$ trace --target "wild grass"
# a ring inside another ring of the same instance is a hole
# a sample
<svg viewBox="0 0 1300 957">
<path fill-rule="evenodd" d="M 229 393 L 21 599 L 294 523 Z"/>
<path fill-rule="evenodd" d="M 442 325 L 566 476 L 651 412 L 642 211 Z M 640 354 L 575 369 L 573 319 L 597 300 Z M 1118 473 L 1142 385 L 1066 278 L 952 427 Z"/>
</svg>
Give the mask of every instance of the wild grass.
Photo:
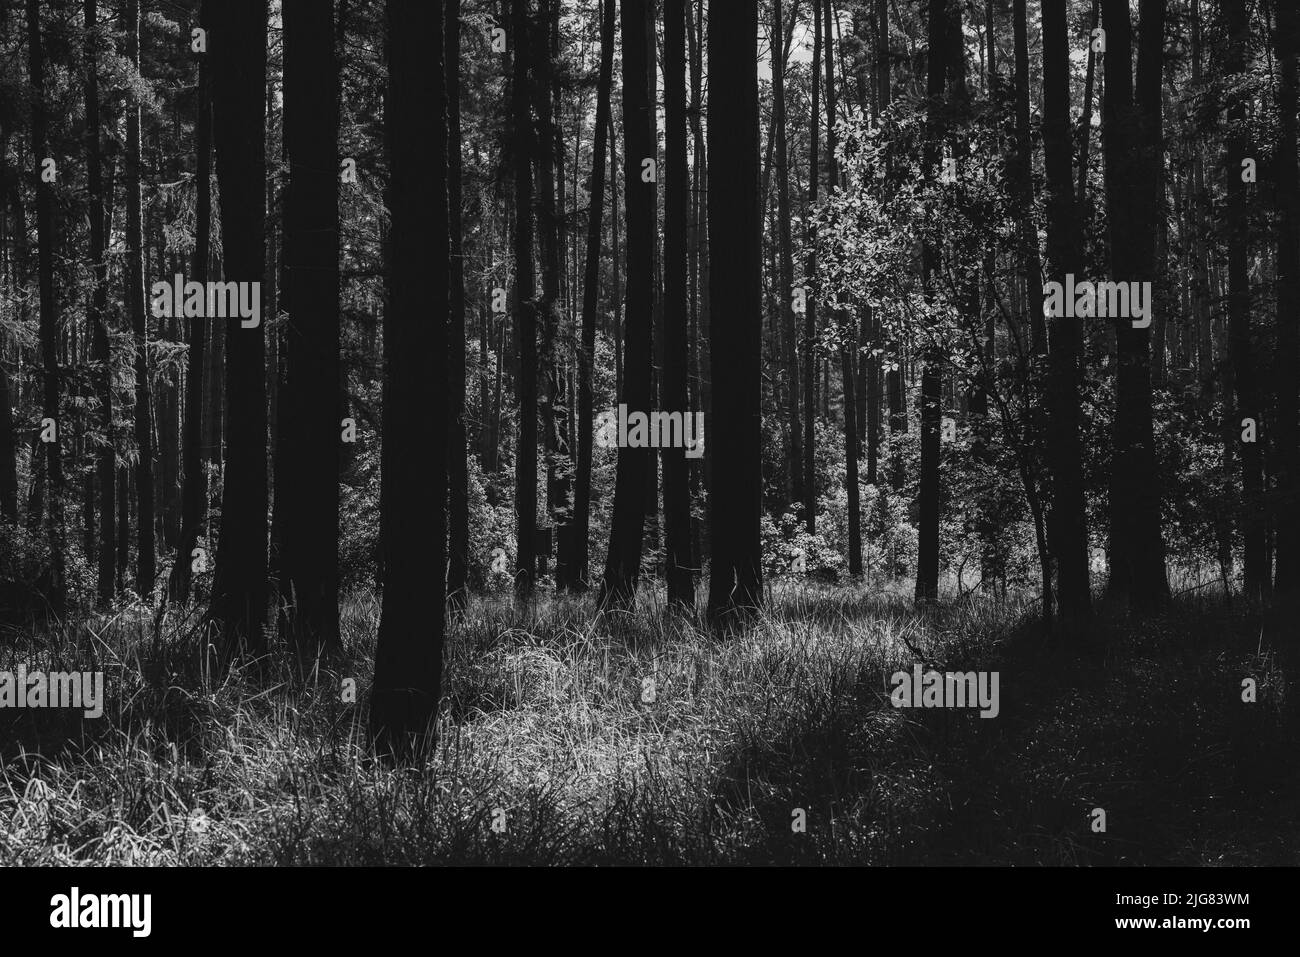
<svg viewBox="0 0 1300 957">
<path fill-rule="evenodd" d="M 0 638 L 0 670 L 104 670 L 106 712 L 94 721 L 68 710 L 0 710 L 0 864 L 900 864 L 1299 863 L 1300 843 L 1296 702 L 1287 680 L 1294 669 L 1294 617 L 1227 604 L 1208 588 L 1184 593 L 1162 618 L 1140 623 L 1102 611 L 1086 643 L 1044 642 L 1032 600 L 978 597 L 917 612 L 904 589 L 779 584 L 752 632 L 719 641 L 645 594 L 635 611 L 594 615 L 590 599 L 547 596 L 525 607 L 506 599 L 478 598 L 449 627 L 444 702 L 435 754 L 419 769 L 395 769 L 371 758 L 363 726 L 378 615 L 373 595 L 353 595 L 343 609 L 344 660 L 314 674 L 215 672 L 190 614 L 157 618 L 138 602 L 60 628 Z M 888 677 L 918 662 L 944 670 L 999 670 L 1002 712 L 993 720 L 969 710 L 892 708 Z M 1245 676 L 1258 682 L 1258 702 L 1240 701 Z M 1091 830 L 1094 808 L 1106 809 L 1106 833 Z M 343 699 L 346 679 L 356 681 L 355 702 Z M 801 808 L 807 831 L 791 829 Z"/>
</svg>

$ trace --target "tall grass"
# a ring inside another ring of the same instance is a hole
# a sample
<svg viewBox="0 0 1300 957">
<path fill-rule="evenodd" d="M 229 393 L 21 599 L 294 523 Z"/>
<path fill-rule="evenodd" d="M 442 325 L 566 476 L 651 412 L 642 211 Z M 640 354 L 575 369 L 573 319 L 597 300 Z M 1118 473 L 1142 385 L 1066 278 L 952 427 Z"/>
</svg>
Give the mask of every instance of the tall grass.
<svg viewBox="0 0 1300 957">
<path fill-rule="evenodd" d="M 420 769 L 393 769 L 368 754 L 363 723 L 379 609 L 373 595 L 353 595 L 343 608 L 344 659 L 306 676 L 283 664 L 254 674 L 216 671 L 192 615 L 155 616 L 137 603 L 70 625 L 12 639 L 0 652 L 0 670 L 104 670 L 107 707 L 98 721 L 68 711 L 0 711 L 0 864 L 725 863 L 1296 863 L 1300 858 L 1296 709 L 1288 689 L 1289 650 L 1270 651 L 1257 615 L 1201 590 L 1182 595 L 1165 617 L 1140 625 L 1102 615 L 1087 651 L 1042 641 L 1030 599 L 979 597 L 917 612 L 905 590 L 779 584 L 751 633 L 721 642 L 647 593 L 633 611 L 595 615 L 589 599 L 548 596 L 526 606 L 480 597 L 449 628 L 444 702 L 436 750 Z M 1002 713 L 989 721 L 973 710 L 891 708 L 888 676 L 919 661 L 929 668 L 999 670 Z M 1241 679 L 1258 681 L 1259 702 L 1241 703 Z M 1091 811 L 1107 810 L 1107 832 L 1092 832 Z M 793 829 L 802 809 L 807 831 Z"/>
</svg>

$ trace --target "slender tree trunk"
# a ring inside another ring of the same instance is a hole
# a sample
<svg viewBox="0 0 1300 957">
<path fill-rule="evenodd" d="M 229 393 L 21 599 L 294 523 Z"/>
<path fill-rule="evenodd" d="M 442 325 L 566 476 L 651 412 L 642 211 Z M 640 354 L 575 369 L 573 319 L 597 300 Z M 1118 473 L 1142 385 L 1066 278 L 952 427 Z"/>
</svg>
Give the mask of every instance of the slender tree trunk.
<svg viewBox="0 0 1300 957">
<path fill-rule="evenodd" d="M 1243 537 L 1244 590 L 1250 600 L 1260 601 L 1269 589 L 1270 575 L 1267 541 L 1266 507 L 1264 502 L 1263 413 L 1250 317 L 1252 307 L 1249 270 L 1250 244 L 1246 188 L 1242 171 L 1242 160 L 1253 155 L 1247 121 L 1247 95 L 1242 89 L 1248 65 L 1250 29 L 1244 0 L 1222 0 L 1221 7 L 1228 39 L 1226 67 L 1234 82 L 1228 96 L 1225 167 L 1227 203 L 1225 221 L 1227 237 L 1229 347 L 1234 374 L 1235 404 L 1231 426 L 1241 440 L 1238 459 L 1242 484 L 1241 532 Z M 1247 418 L 1256 424 L 1254 442 L 1243 438 Z"/>
<path fill-rule="evenodd" d="M 1274 6 L 1276 19 L 1274 45 L 1282 78 L 1278 88 L 1279 134 L 1277 185 L 1279 228 L 1277 247 L 1277 354 L 1274 373 L 1275 437 L 1277 452 L 1277 503 L 1273 513 L 1276 532 L 1276 588 L 1279 593 L 1294 593 L 1300 589 L 1300 530 L 1293 518 L 1300 501 L 1300 375 L 1300 176 L 1297 166 L 1297 110 L 1300 105 L 1300 68 L 1296 62 L 1300 51 L 1300 14 L 1294 4 L 1279 0 Z"/>
<path fill-rule="evenodd" d="M 145 304 L 144 254 L 141 205 L 141 110 L 138 94 L 129 93 L 126 129 L 126 244 L 125 307 L 133 329 L 135 388 L 134 424 L 137 458 L 135 465 L 135 486 L 138 514 L 135 590 L 146 599 L 151 593 L 155 577 L 155 512 L 153 475 L 154 459 L 151 375 L 148 359 L 149 322 Z M 124 13 L 127 59 L 138 72 L 140 66 L 139 37 L 140 15 L 138 0 L 125 0 Z"/>
<path fill-rule="evenodd" d="M 64 425 L 60 417 L 61 372 L 58 359 L 59 330 L 54 285 L 54 192 L 57 186 L 38 176 L 36 200 L 38 252 L 39 337 L 42 360 L 42 416 L 53 423 L 52 441 L 42 440 L 45 456 L 45 479 L 48 497 L 47 530 L 51 553 L 50 590 L 46 597 L 55 612 L 63 610 L 66 593 L 65 569 L 64 482 L 62 463 L 62 442 Z M 48 154 L 48 124 L 45 79 L 45 61 L 38 0 L 27 0 L 27 17 L 31 94 L 32 157 L 39 171 Z"/>
<path fill-rule="evenodd" d="M 515 336 L 519 353 L 517 392 L 519 408 L 515 499 L 517 548 L 515 590 L 521 598 L 532 595 L 536 570 L 535 531 L 537 524 L 537 311 L 533 232 L 533 163 L 535 135 L 532 114 L 532 45 L 529 0 L 511 0 L 511 16 L 514 50 L 512 106 L 515 202 Z"/>
<path fill-rule="evenodd" d="M 1080 334 L 1077 320 L 1061 315 L 1052 318 L 1050 331 L 1048 400 L 1051 420 L 1047 444 L 1052 494 L 1048 518 L 1048 541 L 1056 565 L 1059 614 L 1068 627 L 1086 620 L 1091 611 L 1082 456 L 1079 435 L 1079 370 Z M 1069 44 L 1065 7 L 1049 3 L 1042 6 L 1042 31 L 1044 46 L 1044 110 L 1043 131 L 1048 193 L 1048 256 L 1051 280 L 1065 284 L 1067 275 L 1081 272 L 1071 159 L 1069 100 Z"/>
<path fill-rule="evenodd" d="M 710 537 L 712 552 L 708 613 L 716 629 L 727 631 L 748 622 L 763 602 L 760 524 L 762 508 L 761 335 L 761 211 L 759 191 L 759 111 L 754 42 L 757 32 L 757 4 L 737 6 L 725 20 L 715 15 L 708 31 L 710 86 L 708 113 L 709 213 L 710 226 L 711 300 L 728 305 L 712 318 L 713 440 L 715 446 Z"/>
<path fill-rule="evenodd" d="M 773 101 L 776 173 L 777 179 L 777 212 L 779 268 L 779 303 L 784 354 L 787 431 L 787 467 L 789 479 L 789 501 L 806 504 L 802 424 L 800 420 L 799 363 L 793 293 L 793 271 L 785 77 L 787 62 L 788 44 L 778 53 L 775 46 L 777 38 L 785 35 L 782 0 L 774 0 L 773 35 Z M 792 27 L 797 15 L 797 9 L 790 9 L 790 23 Z"/>
<path fill-rule="evenodd" d="M 645 181 L 643 161 L 654 158 L 653 115 L 649 97 L 647 67 L 648 38 L 644 5 L 636 0 L 620 0 L 623 60 L 623 97 L 627 275 L 623 391 L 620 397 L 629 415 L 638 412 L 648 416 L 653 402 L 652 361 L 653 262 L 656 183 Z M 600 596 L 600 603 L 629 604 L 634 599 L 641 562 L 644 516 L 653 452 L 650 448 L 621 446 L 618 451 L 614 504 L 607 561 Z"/>
<path fill-rule="evenodd" d="M 370 716 L 371 731 L 381 752 L 402 758 L 424 755 L 436 740 L 436 719 L 441 686 L 445 588 L 448 397 L 446 383 L 427 373 L 430 358 L 443 356 L 447 343 L 450 238 L 447 188 L 447 129 L 442 6 L 436 4 L 387 4 L 388 91 L 385 113 L 386 146 L 390 172 L 388 207 L 390 215 L 388 309 L 385 316 L 381 531 L 384 584 Z M 415 626 L 425 620 L 428 632 Z"/>
<path fill-rule="evenodd" d="M 934 602 L 938 594 L 939 552 L 939 485 L 940 433 L 943 386 L 941 367 L 943 358 L 935 343 L 928 343 L 923 350 L 923 367 L 921 385 L 921 456 L 918 489 L 918 535 L 915 598 L 917 603 Z M 941 139 L 944 133 L 943 110 L 951 25 L 946 0 L 930 0 L 928 17 L 929 53 L 927 84 L 927 127 L 922 172 L 928 181 L 937 178 Z M 922 270 L 924 284 L 928 289 L 939 266 L 939 250 L 928 240 L 922 246 Z"/>
<path fill-rule="evenodd" d="M 84 0 L 83 9 L 87 41 L 87 56 L 85 89 L 86 111 L 87 182 L 90 199 L 90 257 L 94 271 L 90 317 L 95 392 L 99 403 L 103 442 L 96 455 L 96 479 L 100 497 L 98 533 L 97 596 L 102 606 L 110 603 L 114 595 L 116 469 L 115 462 L 112 375 L 107 306 L 108 282 L 108 264 L 105 257 L 106 219 L 100 136 L 101 121 L 98 80 L 99 48 L 97 0 Z"/>
<path fill-rule="evenodd" d="M 207 519 L 207 478 L 204 464 L 202 431 L 205 390 L 207 319 L 196 317 L 189 320 L 182 450 L 181 537 L 169 582 L 169 596 L 174 602 L 183 602 L 189 598 L 196 549 L 205 534 Z M 211 226 L 211 79 L 206 52 L 198 55 L 198 83 L 195 121 L 196 167 L 195 244 L 192 266 L 193 280 L 206 285 L 209 273 Z M 209 23 L 208 0 L 202 0 L 198 22 L 206 29 Z"/>
<path fill-rule="evenodd" d="M 466 311 L 464 249 L 462 221 L 460 74 L 460 26 L 461 0 L 448 0 L 445 4 L 444 65 L 446 80 L 448 144 L 447 148 L 448 201 L 451 257 L 450 261 L 448 377 L 449 397 L 448 504 L 448 600 L 452 608 L 463 608 L 468 600 L 469 553 L 470 547 L 468 445 L 466 422 Z"/>
<path fill-rule="evenodd" d="M 227 439 L 220 531 L 209 618 L 221 625 L 224 656 L 243 653 L 255 659 L 266 651 L 265 623 L 268 600 L 267 452 L 268 426 L 264 326 L 244 327 L 242 321 L 228 321 L 225 349 Z M 213 5 L 209 44 L 212 55 L 213 133 L 219 191 L 225 281 L 261 284 L 265 277 L 266 163 L 264 133 L 267 17 L 266 0 L 224 0 Z"/>
<path fill-rule="evenodd" d="M 1127 0 L 1101 0 L 1107 39 L 1103 110 L 1103 131 L 1111 272 L 1114 281 L 1152 281 L 1155 241 L 1155 165 L 1160 155 L 1160 78 L 1162 69 L 1164 0 L 1142 0 L 1137 103 L 1134 99 L 1131 73 L 1132 31 Z M 1150 477 L 1156 473 L 1150 386 L 1150 360 L 1147 328 L 1133 328 L 1130 320 L 1121 318 L 1116 324 L 1117 365 L 1113 463 L 1111 472 L 1109 593 L 1140 612 L 1162 605 L 1168 598 L 1160 520 L 1160 489 Z"/>
<path fill-rule="evenodd" d="M 817 497 L 815 467 L 815 425 L 816 403 L 815 385 L 818 365 L 816 342 L 816 307 L 811 285 L 817 274 L 816 231 L 808 216 L 806 243 L 807 253 L 804 284 L 804 364 L 803 397 L 804 428 L 803 457 L 804 524 L 808 534 L 815 534 Z M 820 177 L 819 160 L 819 72 L 821 59 L 822 29 L 821 4 L 830 0 L 812 0 L 814 38 L 812 62 L 810 66 L 811 110 L 809 116 L 809 179 L 807 202 L 809 210 L 817 204 Z"/>
<path fill-rule="evenodd" d="M 567 588 L 569 584 L 572 495 L 571 481 L 572 463 L 565 432 L 564 389 L 562 383 L 562 247 L 563 241 L 557 204 L 557 188 L 563 180 L 556 168 L 559 136 L 554 107 L 554 56 L 539 42 L 544 35 L 558 32 L 559 0 L 542 0 L 539 11 L 538 44 L 536 48 L 534 91 L 538 133 L 535 141 L 539 196 L 543 295 L 539 307 L 542 340 L 541 359 L 546 388 L 540 397 L 545 434 L 544 447 L 547 470 L 547 519 L 555 539 L 556 552 L 555 587 Z"/>
<path fill-rule="evenodd" d="M 662 410 L 671 416 L 680 412 L 684 436 L 688 416 L 694 415 L 688 404 L 688 322 L 687 243 L 689 192 L 690 185 L 687 152 L 686 27 L 685 0 L 666 0 L 664 30 L 664 89 L 666 116 L 665 155 L 666 185 L 664 231 L 664 351 Z M 668 601 L 693 610 L 695 597 L 691 550 L 691 507 L 687 458 L 685 447 L 663 447 L 663 496 L 666 552 L 665 567 Z"/>
<path fill-rule="evenodd" d="M 281 388 L 279 431 L 284 455 L 277 457 L 277 498 L 281 500 L 282 525 L 279 629 L 283 638 L 306 660 L 338 650 L 339 578 L 337 554 L 339 530 L 338 483 L 341 447 L 338 182 L 338 70 L 334 40 L 333 5 L 315 0 L 284 0 L 284 138 L 289 175 L 284 194 L 284 289 L 289 318 L 284 331 L 285 375 Z"/>
<path fill-rule="evenodd" d="M 1021 264 L 1029 301 L 1027 310 L 1030 329 L 1030 347 L 1033 357 L 1045 355 L 1047 351 L 1046 325 L 1042 307 L 1042 265 L 1039 250 L 1038 232 L 1034 217 L 1035 201 L 1033 182 L 1033 151 L 1030 124 L 1029 71 L 1026 5 L 1025 0 L 1014 0 L 1013 16 L 1016 72 L 1016 130 L 1015 181 L 1021 212 Z"/>
<path fill-rule="evenodd" d="M 606 156 L 610 115 L 616 13 L 615 0 L 602 0 L 601 9 L 600 61 L 591 173 L 590 199 L 583 293 L 581 344 L 579 351 L 578 392 L 578 463 L 573 534 L 575 542 L 573 575 L 575 587 L 583 591 L 588 587 L 590 574 L 589 543 L 594 402 L 593 393 L 596 312 L 598 306 Z"/>
</svg>

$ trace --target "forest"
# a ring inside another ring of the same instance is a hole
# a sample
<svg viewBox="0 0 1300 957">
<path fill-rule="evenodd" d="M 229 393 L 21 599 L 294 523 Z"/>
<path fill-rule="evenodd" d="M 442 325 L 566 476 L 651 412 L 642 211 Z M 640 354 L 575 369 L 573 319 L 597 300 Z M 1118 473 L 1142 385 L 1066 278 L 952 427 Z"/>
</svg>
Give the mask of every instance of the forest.
<svg viewBox="0 0 1300 957">
<path fill-rule="evenodd" d="M 0 0 L 0 865 L 489 864 L 1223 865 L 1300 863 L 1300 710 L 1288 690 L 1300 661 L 1300 5 L 1276 0 Z"/>
</svg>

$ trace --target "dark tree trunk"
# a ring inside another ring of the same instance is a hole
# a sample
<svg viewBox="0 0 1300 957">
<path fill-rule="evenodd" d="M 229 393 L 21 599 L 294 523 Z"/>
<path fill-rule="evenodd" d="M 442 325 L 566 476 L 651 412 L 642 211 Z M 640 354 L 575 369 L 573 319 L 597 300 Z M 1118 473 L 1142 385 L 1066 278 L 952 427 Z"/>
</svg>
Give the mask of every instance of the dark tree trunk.
<svg viewBox="0 0 1300 957">
<path fill-rule="evenodd" d="M 1046 325 L 1042 307 L 1043 297 L 1042 265 L 1040 256 L 1037 226 L 1034 217 L 1035 199 L 1033 181 L 1033 157 L 1030 124 L 1029 71 L 1026 5 L 1025 0 L 1015 0 L 1013 11 L 1015 58 L 1016 131 L 1015 184 L 1021 210 L 1021 264 L 1028 300 L 1027 312 L 1030 329 L 1030 350 L 1035 357 L 1047 354 Z"/>
<path fill-rule="evenodd" d="M 918 486 L 918 535 L 915 599 L 919 604 L 937 600 L 939 567 L 939 488 L 940 432 L 943 388 L 942 369 L 943 356 L 934 342 L 924 346 L 920 403 L 920 470 Z M 936 179 L 939 171 L 940 145 L 944 130 L 945 89 L 950 51 L 950 13 L 946 0 L 930 0 L 928 15 L 929 52 L 928 56 L 926 138 L 924 148 L 923 173 L 927 180 Z M 922 250 L 922 268 L 924 285 L 929 288 L 938 269 L 939 251 L 931 242 L 924 242 Z"/>
<path fill-rule="evenodd" d="M 201 538 L 205 538 L 208 493 L 202 434 L 207 360 L 206 349 L 209 320 L 200 317 L 189 320 L 185 394 L 185 409 L 182 433 L 181 535 L 169 581 L 169 596 L 175 602 L 185 602 L 190 595 L 195 550 Z M 206 285 L 209 273 L 211 226 L 211 76 L 206 53 L 198 54 L 198 81 L 195 122 L 196 205 L 195 210 L 195 245 L 192 266 L 193 280 Z M 199 22 L 207 30 L 210 21 L 208 0 L 200 5 Z"/>
<path fill-rule="evenodd" d="M 601 0 L 601 48 L 591 173 L 590 198 L 583 295 L 581 342 L 578 359 L 578 463 L 573 534 L 575 542 L 573 579 L 576 587 L 585 590 L 589 582 L 589 537 L 592 470 L 593 384 L 595 353 L 595 324 L 598 305 L 606 155 L 608 140 L 616 17 L 615 0 Z"/>
<path fill-rule="evenodd" d="M 544 449 L 547 472 L 546 491 L 548 522 L 555 540 L 556 552 L 555 583 L 558 588 L 568 588 L 571 563 L 570 549 L 572 494 L 572 462 L 566 434 L 565 391 L 563 385 L 562 337 L 563 305 L 561 301 L 563 241 L 557 204 L 557 188 L 564 182 L 556 165 L 560 150 L 560 134 L 555 114 L 554 80 L 555 56 L 542 43 L 542 38 L 558 31 L 559 0 L 541 0 L 534 61 L 536 72 L 533 88 L 538 129 L 535 142 L 539 197 L 543 296 L 538 309 L 541 321 L 541 358 L 546 387 L 541 395 Z"/>
<path fill-rule="evenodd" d="M 685 0 L 666 0 L 664 30 L 664 89 L 666 116 L 665 153 L 666 186 L 664 231 L 664 339 L 662 409 L 669 414 L 681 413 L 684 435 L 687 417 L 693 415 L 688 404 L 688 323 L 687 250 L 689 171 L 687 156 Z M 693 610 L 695 597 L 691 552 L 691 507 L 688 468 L 685 447 L 663 448 L 663 497 L 665 532 L 665 573 L 668 601 Z"/>
<path fill-rule="evenodd" d="M 779 52 L 775 48 L 776 39 L 785 35 L 782 0 L 775 0 L 773 10 L 773 102 L 776 176 L 777 180 L 777 212 L 779 271 L 779 291 L 785 385 L 787 428 L 787 463 L 790 503 L 806 503 L 803 446 L 804 438 L 800 419 L 799 360 L 796 342 L 796 316 L 793 303 L 793 271 L 785 79 L 788 45 Z M 792 27 L 798 10 L 790 9 L 790 23 Z"/>
<path fill-rule="evenodd" d="M 623 99 L 627 269 L 623 393 L 620 398 L 630 415 L 638 411 L 648 416 L 652 409 L 652 333 L 653 271 L 656 183 L 643 181 L 643 160 L 655 158 L 652 108 L 648 88 L 648 36 L 644 4 L 634 0 L 620 0 L 623 61 Z M 645 506 L 654 450 L 648 448 L 619 447 L 613 511 L 607 560 L 600 595 L 600 604 L 628 605 L 634 600 L 641 560 Z"/>
<path fill-rule="evenodd" d="M 284 196 L 284 282 L 289 318 L 284 330 L 285 376 L 281 386 L 279 431 L 284 455 L 278 458 L 277 498 L 282 498 L 282 525 L 279 626 L 281 634 L 305 659 L 338 650 L 339 576 L 337 555 L 339 531 L 338 481 L 341 419 L 340 374 L 338 163 L 338 69 L 334 41 L 333 4 L 312 0 L 284 0 L 284 139 L 289 171 Z"/>
<path fill-rule="evenodd" d="M 804 287 L 804 329 L 803 426 L 804 430 L 803 459 L 804 523 L 808 534 L 815 534 L 817 494 L 815 468 L 815 450 L 816 378 L 819 359 L 816 346 L 816 307 L 811 285 L 817 273 L 816 232 L 809 216 L 806 239 L 807 248 Z M 810 67 L 811 109 L 809 116 L 809 180 L 806 203 L 810 209 L 817 203 L 820 176 L 819 161 L 819 100 L 822 33 L 821 0 L 813 0 L 813 55 Z"/>
<path fill-rule="evenodd" d="M 39 338 L 42 361 L 42 416 L 53 421 L 55 428 L 53 441 L 42 441 L 45 454 L 45 484 L 48 500 L 46 515 L 48 537 L 51 550 L 51 579 L 47 600 L 56 611 L 62 610 L 66 594 L 65 568 L 64 481 L 62 462 L 62 441 L 64 429 L 59 408 L 62 375 L 58 359 L 59 334 L 58 311 L 54 287 L 54 193 L 56 185 L 38 176 L 36 199 L 38 256 Z M 31 90 L 32 155 L 38 170 L 48 154 L 48 123 L 45 83 L 45 61 L 38 0 L 28 0 L 26 7 Z"/>
<path fill-rule="evenodd" d="M 462 220 L 460 78 L 460 24 L 461 0 L 448 0 L 445 5 L 444 65 L 446 80 L 448 141 L 447 148 L 448 205 L 450 241 L 448 384 L 449 390 L 448 509 L 448 599 L 452 608 L 464 608 L 468 598 L 469 554 L 470 547 L 468 445 L 466 422 L 466 306 Z"/>
<path fill-rule="evenodd" d="M 1250 316 L 1251 302 L 1249 267 L 1250 244 L 1246 186 L 1242 178 L 1242 160 L 1253 155 L 1247 123 L 1248 93 L 1242 88 L 1248 67 L 1250 28 L 1244 0 L 1222 0 L 1221 7 L 1228 41 L 1225 66 L 1233 84 L 1228 95 L 1225 167 L 1228 294 L 1228 335 L 1235 390 L 1235 407 L 1230 424 L 1239 439 L 1247 418 L 1256 422 L 1256 441 L 1240 441 L 1238 460 L 1242 484 L 1241 532 L 1243 539 L 1244 593 L 1252 600 L 1260 601 L 1268 590 L 1270 575 L 1267 542 L 1267 525 L 1264 499 L 1263 412 Z"/>
<path fill-rule="evenodd" d="M 266 651 L 265 625 L 268 597 L 267 446 L 268 442 L 264 326 L 244 327 L 241 321 L 225 321 L 226 462 L 221 505 L 221 525 L 209 617 L 220 624 L 226 657 L 242 652 L 255 659 Z M 219 190 L 225 281 L 262 284 L 265 269 L 266 167 L 264 130 L 267 18 L 266 0 L 224 0 L 212 7 L 208 46 L 212 53 L 213 133 Z"/>
<path fill-rule="evenodd" d="M 1107 39 L 1103 110 L 1103 131 L 1111 272 L 1113 281 L 1151 281 L 1155 247 L 1155 165 L 1160 155 L 1160 81 L 1163 51 L 1164 0 L 1141 0 L 1141 47 L 1138 66 L 1138 99 L 1135 104 L 1131 75 L 1132 31 L 1127 0 L 1101 0 Z M 1168 596 L 1160 522 L 1160 489 L 1151 477 L 1156 473 L 1150 383 L 1148 329 L 1134 327 L 1129 319 L 1116 322 L 1116 402 L 1110 496 L 1110 593 L 1138 612 L 1164 604 Z"/>
<path fill-rule="evenodd" d="M 371 731 L 381 751 L 402 758 L 423 754 L 434 744 L 441 679 L 445 592 L 448 392 L 446 384 L 428 373 L 428 363 L 446 350 L 450 249 L 447 189 L 447 131 L 442 8 L 438 4 L 387 4 L 388 87 L 385 111 L 386 145 L 390 172 L 388 207 L 390 214 L 388 296 L 384 335 L 384 384 L 381 515 L 381 557 L 384 584 L 370 716 Z M 417 627 L 427 621 L 428 633 Z"/>
<path fill-rule="evenodd" d="M 137 94 L 130 93 L 127 106 L 125 176 L 126 202 L 126 240 L 125 307 L 132 326 L 134 345 L 134 430 L 137 454 L 135 466 L 135 488 L 138 516 L 135 590 L 143 597 L 149 598 L 155 579 L 155 554 L 154 459 L 152 401 L 148 356 L 149 322 L 145 302 L 144 249 L 142 228 L 140 103 Z M 140 67 L 139 37 L 140 15 L 138 0 L 125 0 L 123 13 L 126 39 L 126 57 L 138 71 Z"/>
<path fill-rule="evenodd" d="M 757 33 L 757 5 L 738 5 L 725 20 L 715 15 L 708 30 L 709 90 L 708 129 L 711 300 L 728 305 L 711 318 L 714 446 L 710 540 L 712 549 L 708 613 L 715 628 L 725 632 L 750 620 L 762 603 L 762 573 L 760 523 L 762 507 L 761 338 L 761 212 L 759 192 L 759 109 L 754 44 Z"/>
<path fill-rule="evenodd" d="M 840 309 L 835 316 L 840 332 L 840 358 L 843 400 L 845 451 L 845 480 L 848 515 L 848 560 L 850 577 L 857 578 L 862 575 L 862 543 L 859 474 L 859 444 L 857 422 L 857 403 L 855 377 L 857 352 L 854 324 L 847 310 Z M 835 82 L 835 59 L 832 41 L 832 3 L 828 0 L 822 4 L 823 28 L 825 47 L 825 82 L 827 125 L 827 156 L 829 171 L 829 192 L 833 193 L 840 188 L 836 148 L 837 92 Z"/>
<path fill-rule="evenodd" d="M 1050 330 L 1048 400 L 1051 421 L 1047 443 L 1052 492 L 1047 531 L 1051 552 L 1056 564 L 1059 614 L 1068 628 L 1088 619 L 1090 612 L 1090 594 L 1082 456 L 1079 434 L 1079 378 L 1078 358 L 1081 347 L 1078 320 L 1061 315 L 1052 318 Z M 1072 174 L 1069 104 L 1069 44 L 1065 8 L 1048 2 L 1042 6 L 1044 93 L 1043 132 L 1048 194 L 1048 244 L 1049 278 L 1064 285 L 1066 275 L 1082 272 Z"/>
<path fill-rule="evenodd" d="M 518 404 L 518 430 L 515 467 L 516 477 L 515 502 L 517 548 L 515 586 L 519 597 L 531 596 L 536 572 L 535 531 L 537 524 L 537 316 L 533 224 L 533 161 L 535 136 L 532 114 L 532 45 L 529 0 L 511 0 L 512 41 L 514 45 L 512 104 L 515 211 L 514 257 L 515 261 L 515 337 L 518 350 L 519 372 L 516 385 Z"/>
<path fill-rule="evenodd" d="M 98 57 L 99 53 L 97 0 L 84 0 L 83 9 L 88 44 L 85 89 L 86 111 L 87 184 L 90 201 L 90 257 L 94 272 L 89 323 L 91 329 L 95 392 L 99 402 L 103 442 L 96 455 L 96 478 L 100 500 L 98 524 L 97 596 L 100 603 L 107 606 L 114 596 L 116 469 L 114 443 L 112 373 L 107 309 L 108 265 L 105 255 L 106 231 L 106 205 L 102 171 L 102 152 L 99 133 L 101 126 L 98 78 Z"/>
<path fill-rule="evenodd" d="M 1277 502 L 1274 513 L 1276 536 L 1276 588 L 1279 593 L 1300 592 L 1300 528 L 1294 518 L 1300 502 L 1300 398 L 1296 392 L 1300 383 L 1300 262 L 1300 172 L 1297 168 L 1297 111 L 1300 98 L 1300 69 L 1296 63 L 1300 44 L 1300 16 L 1294 4 L 1281 0 L 1275 4 L 1276 22 L 1274 44 L 1282 78 L 1278 88 L 1279 134 L 1277 189 L 1279 228 L 1277 247 L 1277 353 L 1274 376 L 1276 414 L 1275 437 L 1277 452 Z"/>
</svg>

